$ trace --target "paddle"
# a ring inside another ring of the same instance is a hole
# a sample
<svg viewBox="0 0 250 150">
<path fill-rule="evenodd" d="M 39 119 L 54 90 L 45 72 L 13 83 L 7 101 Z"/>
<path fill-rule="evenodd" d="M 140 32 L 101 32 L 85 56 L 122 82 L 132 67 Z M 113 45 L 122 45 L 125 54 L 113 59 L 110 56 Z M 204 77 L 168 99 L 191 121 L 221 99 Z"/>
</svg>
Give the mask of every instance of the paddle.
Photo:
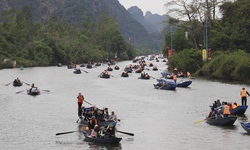
<svg viewBox="0 0 250 150">
<path fill-rule="evenodd" d="M 122 133 L 125 134 L 132 136 L 135 136 L 133 135 L 135 134 L 131 133 L 120 131 L 117 130 L 116 132 Z"/>
<path fill-rule="evenodd" d="M 16 94 L 20 93 L 26 90 L 22 90 L 17 92 L 16 93 Z"/>
<path fill-rule="evenodd" d="M 157 88 L 160 89 L 166 85 L 164 84 L 160 87 Z"/>
<path fill-rule="evenodd" d="M 56 136 L 59 135 L 72 133 L 77 132 L 82 132 L 80 131 L 68 131 L 70 132 L 66 132 L 56 133 Z"/>
<path fill-rule="evenodd" d="M 151 78 L 156 79 L 152 76 L 149 77 L 153 77 Z"/>
<path fill-rule="evenodd" d="M 199 120 L 193 123 L 196 124 L 197 124 L 205 121 L 209 118 L 204 118 L 206 119 Z"/>
<path fill-rule="evenodd" d="M 7 86 L 11 84 L 12 83 L 14 82 L 11 82 L 5 85 L 6 86 Z"/>
<path fill-rule="evenodd" d="M 82 69 L 80 69 L 86 73 L 88 73 L 88 72 Z"/>
<path fill-rule="evenodd" d="M 24 83 L 29 86 L 30 86 L 30 84 L 23 82 L 21 83 Z"/>
<path fill-rule="evenodd" d="M 50 90 L 40 90 L 43 91 L 50 92 Z"/>
<path fill-rule="evenodd" d="M 90 105 L 92 105 L 92 104 L 85 100 L 84 101 Z"/>
</svg>

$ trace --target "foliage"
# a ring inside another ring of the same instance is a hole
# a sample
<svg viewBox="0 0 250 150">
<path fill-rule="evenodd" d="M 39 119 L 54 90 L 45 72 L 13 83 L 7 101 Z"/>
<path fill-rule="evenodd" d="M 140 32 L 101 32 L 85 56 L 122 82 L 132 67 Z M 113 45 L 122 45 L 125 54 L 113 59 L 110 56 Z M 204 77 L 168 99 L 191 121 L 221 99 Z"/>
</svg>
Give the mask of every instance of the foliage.
<svg viewBox="0 0 250 150">
<path fill-rule="evenodd" d="M 174 69 L 174 67 L 176 67 L 180 70 L 183 70 L 185 72 L 189 71 L 189 72 L 193 73 L 197 70 L 198 70 L 202 67 L 203 63 L 202 59 L 201 58 L 201 51 L 196 49 L 186 49 L 177 53 L 176 53 L 168 59 L 169 63 L 169 67 L 168 69 L 169 71 Z"/>
<path fill-rule="evenodd" d="M 215 78 L 219 78 L 223 79 L 234 80 L 249 81 L 250 79 L 249 75 L 250 71 L 250 54 L 248 54 L 241 50 L 237 50 L 239 51 L 232 53 L 223 52 L 225 53 L 220 52 L 215 56 L 213 56 L 213 59 L 207 63 L 201 68 L 200 72 L 204 75 Z"/>
<path fill-rule="evenodd" d="M 132 59 L 135 55 L 135 50 L 125 41 L 120 32 L 117 24 L 115 20 L 108 17 L 107 14 L 102 14 L 98 21 L 91 20 L 83 21 L 80 27 L 73 24 L 66 24 L 63 19 L 58 20 L 57 17 L 51 17 L 48 21 L 43 24 L 33 22 L 31 11 L 26 5 L 21 11 L 15 10 L 6 11 L 2 17 L 3 22 L 0 23 L 0 58 L 8 58 L 11 60 L 17 60 L 18 65 L 29 66 L 45 66 L 60 63 L 66 64 L 70 62 L 80 63 L 94 60 L 95 61 L 110 59 L 114 58 L 116 53 L 119 60 Z"/>
</svg>

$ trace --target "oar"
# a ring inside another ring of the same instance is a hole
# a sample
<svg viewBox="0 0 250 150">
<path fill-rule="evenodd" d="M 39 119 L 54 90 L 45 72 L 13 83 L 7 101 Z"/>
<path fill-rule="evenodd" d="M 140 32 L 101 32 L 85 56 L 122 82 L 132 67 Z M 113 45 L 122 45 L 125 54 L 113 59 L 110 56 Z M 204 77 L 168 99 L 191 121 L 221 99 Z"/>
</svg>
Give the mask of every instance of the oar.
<svg viewBox="0 0 250 150">
<path fill-rule="evenodd" d="M 152 76 L 149 77 L 153 77 L 151 78 L 156 79 Z"/>
<path fill-rule="evenodd" d="M 50 92 L 50 90 L 40 90 L 43 91 Z"/>
<path fill-rule="evenodd" d="M 125 134 L 132 136 L 135 136 L 133 135 L 135 134 L 131 133 L 120 131 L 117 130 L 116 132 L 122 133 Z"/>
<path fill-rule="evenodd" d="M 26 90 L 22 90 L 17 92 L 16 93 L 16 94 L 20 93 Z"/>
<path fill-rule="evenodd" d="M 92 104 L 85 100 L 84 101 L 90 105 L 92 105 Z"/>
<path fill-rule="evenodd" d="M 164 84 L 160 87 L 157 88 L 160 89 L 166 85 Z"/>
<path fill-rule="evenodd" d="M 25 82 L 21 82 L 24 83 L 29 86 L 31 85 Z"/>
<path fill-rule="evenodd" d="M 82 69 L 80 69 L 86 73 L 88 73 L 88 72 Z"/>
<path fill-rule="evenodd" d="M 12 83 L 14 82 L 11 82 L 5 85 L 6 86 L 7 86 L 11 84 Z"/>
<path fill-rule="evenodd" d="M 80 131 L 68 131 L 70 132 L 66 132 L 56 133 L 56 136 L 59 135 L 72 133 L 77 132 L 82 132 Z"/>
</svg>

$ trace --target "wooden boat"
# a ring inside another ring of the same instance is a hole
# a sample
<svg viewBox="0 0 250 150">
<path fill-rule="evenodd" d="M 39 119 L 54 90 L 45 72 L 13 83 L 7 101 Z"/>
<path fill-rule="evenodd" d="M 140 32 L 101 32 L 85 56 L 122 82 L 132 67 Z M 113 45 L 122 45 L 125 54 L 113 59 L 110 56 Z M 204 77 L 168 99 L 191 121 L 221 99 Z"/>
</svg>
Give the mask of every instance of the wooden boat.
<svg viewBox="0 0 250 150">
<path fill-rule="evenodd" d="M 172 77 L 169 73 L 165 72 L 161 72 L 163 78 L 164 77 L 166 79 L 173 79 L 173 75 Z"/>
<path fill-rule="evenodd" d="M 107 71 L 113 71 L 113 68 L 109 67 L 108 66 Z"/>
<path fill-rule="evenodd" d="M 121 77 L 129 77 L 129 74 L 128 73 L 124 73 L 124 71 L 121 75 Z"/>
<path fill-rule="evenodd" d="M 13 86 L 15 87 L 22 86 L 24 84 L 21 82 L 13 82 Z"/>
<path fill-rule="evenodd" d="M 76 64 L 70 63 L 67 65 L 68 69 L 71 69 L 76 68 Z"/>
<path fill-rule="evenodd" d="M 101 73 L 100 76 L 100 78 L 110 78 L 110 75 L 108 74 Z"/>
<path fill-rule="evenodd" d="M 250 134 L 250 122 L 240 122 L 241 125 L 245 131 L 249 134 Z"/>
<path fill-rule="evenodd" d="M 231 115 L 243 115 L 247 109 L 249 107 L 247 106 L 239 106 L 234 109 L 230 110 Z"/>
<path fill-rule="evenodd" d="M 170 90 L 175 90 L 176 88 L 176 86 L 175 82 L 171 81 L 167 81 L 163 79 L 155 79 L 159 82 L 156 84 L 152 84 L 155 86 L 153 87 L 157 89 Z"/>
<path fill-rule="evenodd" d="M 191 83 L 192 85 L 192 81 L 190 80 L 188 81 L 182 81 L 178 83 L 177 82 L 177 87 L 188 87 Z"/>
<path fill-rule="evenodd" d="M 217 118 L 208 118 L 207 117 L 206 122 L 211 125 L 224 126 L 233 125 L 234 123 L 237 119 L 237 117 L 235 116 L 229 116 L 225 118 L 220 117 L 216 119 Z"/>
<path fill-rule="evenodd" d="M 115 66 L 114 68 L 115 70 L 119 70 L 120 69 L 119 66 Z"/>
<path fill-rule="evenodd" d="M 90 69 L 93 67 L 92 64 L 87 64 L 87 68 Z"/>
<path fill-rule="evenodd" d="M 149 80 L 150 78 L 150 76 L 145 77 L 147 76 L 142 76 L 137 78 L 140 79 Z"/>
<path fill-rule="evenodd" d="M 115 144 L 119 143 L 122 139 L 122 138 L 115 137 L 107 138 L 93 138 L 89 136 L 88 137 L 87 131 L 84 131 L 83 133 L 85 137 L 84 141 L 89 142 L 95 143 L 106 144 Z"/>
<path fill-rule="evenodd" d="M 80 69 L 75 69 L 74 72 L 74 74 L 81 74 L 82 73 Z"/>
<path fill-rule="evenodd" d="M 35 95 L 33 96 L 37 95 L 40 95 L 40 90 L 35 88 L 31 89 L 33 90 L 28 89 L 27 92 L 28 95 Z"/>
</svg>

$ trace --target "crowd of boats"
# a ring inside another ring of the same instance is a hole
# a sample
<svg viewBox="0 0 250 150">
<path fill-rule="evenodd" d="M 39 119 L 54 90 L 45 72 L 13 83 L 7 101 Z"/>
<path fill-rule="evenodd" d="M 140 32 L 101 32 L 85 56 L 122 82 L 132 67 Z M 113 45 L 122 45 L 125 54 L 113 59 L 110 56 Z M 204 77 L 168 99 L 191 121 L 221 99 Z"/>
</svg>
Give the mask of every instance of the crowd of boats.
<svg viewBox="0 0 250 150">
<path fill-rule="evenodd" d="M 113 110 L 110 115 L 107 107 L 102 109 L 92 106 L 90 107 L 82 107 L 81 114 L 76 122 L 79 124 L 83 125 L 82 129 L 80 132 L 84 134 L 85 140 L 90 142 L 105 143 L 119 143 L 123 138 L 116 137 L 115 133 L 118 132 L 132 136 L 135 134 L 131 133 L 117 130 L 116 126 L 119 120 Z M 122 70 L 121 77 L 128 77 L 132 73 L 138 73 L 139 75 L 138 79 L 147 80 L 152 79 L 150 78 L 156 79 L 156 83 L 153 85 L 155 89 L 162 90 L 176 90 L 177 87 L 181 87 L 185 88 L 190 86 L 193 81 L 190 73 L 188 72 L 184 73 L 181 69 L 180 71 L 177 67 L 171 72 L 161 72 L 161 77 L 157 79 L 149 75 L 146 71 L 159 71 L 156 65 L 151 62 L 147 64 L 143 57 L 133 59 L 133 64 L 131 63 Z M 218 99 L 210 106 L 211 110 L 208 116 L 204 119 L 196 121 L 195 124 L 205 121 L 209 124 L 222 126 L 227 125 L 233 125 L 237 119 L 239 115 L 243 115 L 249 106 L 242 106 L 235 103 L 232 104 L 227 102 L 220 103 Z M 108 67 L 102 72 L 97 77 L 108 79 L 113 76 L 109 73 L 114 70 L 121 70 L 121 69 L 113 60 L 108 63 Z M 25 91 L 30 95 L 38 95 L 42 92 L 39 88 L 32 83 L 31 87 Z M 81 74 L 82 72 L 89 73 L 85 70 L 83 68 L 77 68 L 75 63 L 70 63 L 67 65 L 68 69 L 74 69 L 74 74 Z M 103 62 L 92 63 L 85 64 L 81 64 L 81 67 L 85 67 L 89 69 L 99 66 L 103 65 Z M 12 84 L 16 87 L 21 86 L 25 83 L 25 84 L 30 86 L 31 85 L 27 83 L 20 81 L 17 77 L 13 82 L 6 84 L 6 86 Z M 245 122 L 241 122 L 242 127 L 250 134 L 250 123 Z M 68 132 L 57 133 L 56 135 L 66 134 L 75 132 L 76 131 L 72 131 Z M 155 60 L 155 62 L 159 62 L 160 60 L 156 57 L 154 57 L 149 60 Z M 177 78 L 182 80 L 177 82 Z M 162 61 L 167 62 L 164 58 Z M 57 66 L 61 68 L 61 64 Z M 42 90 L 48 92 L 50 90 Z M 17 92 L 18 93 L 24 91 L 24 90 Z"/>
</svg>

